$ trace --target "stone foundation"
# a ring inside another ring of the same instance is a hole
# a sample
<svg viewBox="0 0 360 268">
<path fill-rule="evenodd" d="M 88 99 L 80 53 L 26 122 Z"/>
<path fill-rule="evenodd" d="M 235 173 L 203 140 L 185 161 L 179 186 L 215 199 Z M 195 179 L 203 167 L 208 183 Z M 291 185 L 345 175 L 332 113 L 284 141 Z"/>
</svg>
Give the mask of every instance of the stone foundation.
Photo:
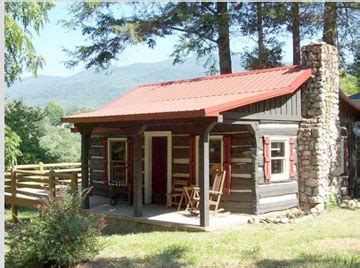
<svg viewBox="0 0 360 268">
<path fill-rule="evenodd" d="M 322 42 L 320 43 L 313 43 L 302 48 L 303 66 L 313 68 L 313 76 L 302 91 L 302 121 L 300 125 L 298 137 L 299 185 L 299 193 L 300 205 L 303 209 L 308 210 L 314 207 L 320 210 L 324 209 L 325 203 L 328 197 L 334 195 L 340 197 L 341 191 L 340 174 L 338 165 L 339 161 L 340 128 L 339 121 L 339 85 L 338 62 L 338 53 L 335 47 Z"/>
</svg>

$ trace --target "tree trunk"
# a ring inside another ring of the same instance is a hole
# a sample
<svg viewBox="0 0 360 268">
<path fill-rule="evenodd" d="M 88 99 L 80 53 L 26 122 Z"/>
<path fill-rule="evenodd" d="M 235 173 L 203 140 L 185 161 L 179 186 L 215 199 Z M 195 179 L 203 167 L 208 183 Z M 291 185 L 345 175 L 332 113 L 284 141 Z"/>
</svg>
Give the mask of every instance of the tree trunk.
<svg viewBox="0 0 360 268">
<path fill-rule="evenodd" d="M 292 3 L 291 4 L 291 9 L 292 31 L 293 51 L 293 64 L 300 64 L 300 58 L 301 60 L 300 51 L 300 23 L 299 6 L 299 2 L 294 2 Z"/>
<path fill-rule="evenodd" d="M 257 24 L 258 44 L 258 54 L 259 64 L 258 68 L 264 68 L 265 66 L 265 60 L 266 54 L 264 41 L 263 24 L 263 6 L 262 2 L 258 2 L 256 4 L 257 20 Z"/>
<path fill-rule="evenodd" d="M 325 2 L 324 7 L 323 22 L 324 20 L 323 35 L 323 41 L 327 43 L 332 45 L 336 45 L 336 38 L 337 32 L 336 28 L 337 16 L 337 3 L 335 2 Z"/>
<path fill-rule="evenodd" d="M 220 73 L 223 74 L 232 73 L 231 54 L 230 46 L 229 29 L 229 20 L 227 2 L 217 2 L 217 12 L 218 32 L 219 36 L 217 41 L 219 61 L 220 69 Z"/>
</svg>

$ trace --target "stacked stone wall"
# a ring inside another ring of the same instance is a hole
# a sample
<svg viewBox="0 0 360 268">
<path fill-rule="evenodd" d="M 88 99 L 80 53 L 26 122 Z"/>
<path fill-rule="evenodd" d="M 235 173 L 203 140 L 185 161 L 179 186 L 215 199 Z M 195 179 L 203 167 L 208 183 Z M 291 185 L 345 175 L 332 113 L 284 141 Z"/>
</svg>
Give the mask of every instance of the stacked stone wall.
<svg viewBox="0 0 360 268">
<path fill-rule="evenodd" d="M 303 66 L 312 68 L 313 72 L 313 76 L 302 90 L 302 121 L 300 125 L 298 136 L 299 186 L 299 192 L 300 206 L 305 210 L 313 208 L 323 210 L 327 199 L 334 195 L 339 196 L 341 192 L 341 188 L 339 166 L 339 154 L 340 133 L 339 114 L 339 85 L 338 62 L 338 53 L 336 47 L 321 42 L 311 44 L 302 48 Z"/>
</svg>

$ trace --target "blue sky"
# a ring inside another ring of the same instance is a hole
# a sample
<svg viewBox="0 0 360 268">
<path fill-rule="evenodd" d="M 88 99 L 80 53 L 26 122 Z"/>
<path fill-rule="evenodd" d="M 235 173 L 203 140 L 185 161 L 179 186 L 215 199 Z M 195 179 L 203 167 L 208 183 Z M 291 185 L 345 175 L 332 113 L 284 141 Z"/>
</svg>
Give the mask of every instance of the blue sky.
<svg viewBox="0 0 360 268">
<path fill-rule="evenodd" d="M 71 18 L 68 13 L 69 2 L 63 2 L 55 4 L 57 5 L 48 13 L 50 22 L 45 25 L 39 36 L 34 36 L 33 41 L 34 46 L 38 53 L 46 58 L 46 64 L 43 69 L 38 72 L 42 75 L 69 76 L 83 70 L 83 66 L 79 66 L 73 69 L 68 69 L 63 66 L 66 59 L 66 54 L 62 48 L 72 49 L 77 45 L 85 43 L 85 41 L 80 31 L 73 31 L 66 29 L 61 25 L 60 20 Z M 127 48 L 119 57 L 119 61 L 113 65 L 123 66 L 135 63 L 144 62 L 156 62 L 168 59 L 176 40 L 176 36 L 156 40 L 158 45 L 152 50 L 145 45 L 138 45 Z M 279 36 L 280 40 L 285 42 L 283 62 L 288 63 L 292 61 L 291 42 L 290 36 Z M 231 48 L 233 52 L 240 52 L 244 49 L 243 44 L 248 44 L 252 41 L 243 38 L 242 40 L 231 40 Z M 128 8 L 124 8 L 121 12 L 129 12 Z M 29 76 L 28 73 L 23 76 Z"/>
</svg>

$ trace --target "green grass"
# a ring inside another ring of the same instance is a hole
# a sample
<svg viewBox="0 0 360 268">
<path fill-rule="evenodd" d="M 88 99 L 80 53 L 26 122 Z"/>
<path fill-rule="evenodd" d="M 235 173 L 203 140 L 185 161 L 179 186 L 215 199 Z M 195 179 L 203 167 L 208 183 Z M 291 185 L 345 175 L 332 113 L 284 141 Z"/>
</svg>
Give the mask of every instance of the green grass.
<svg viewBox="0 0 360 268">
<path fill-rule="evenodd" d="M 118 235 L 105 235 L 99 238 L 104 244 L 104 248 L 92 262 L 83 266 L 88 267 L 146 266 L 150 265 L 159 266 L 241 266 L 276 267 L 360 267 L 360 210 L 354 211 L 339 209 L 332 209 L 317 217 L 293 224 L 283 225 L 267 224 L 245 225 L 234 230 L 205 233 L 173 232 L 165 231 L 141 232 Z"/>
<path fill-rule="evenodd" d="M 38 213 L 37 210 L 28 208 L 18 208 L 18 216 L 20 220 L 25 220 L 30 219 L 30 218 L 35 216 L 39 214 Z M 10 222 L 12 219 L 11 209 L 10 207 L 6 207 L 5 210 L 5 220 L 6 222 Z"/>
<path fill-rule="evenodd" d="M 155 232 L 137 233 L 122 235 L 112 235 L 101 239 L 105 241 L 105 248 L 93 262 L 93 266 L 97 267 L 125 265 L 162 265 L 171 266 L 184 265 L 207 266 L 226 266 L 289 267 L 334 267 L 343 266 L 360 267 L 360 210 L 354 211 L 335 209 L 313 218 L 302 222 L 286 225 L 260 224 L 243 226 L 235 230 L 207 233 L 165 232 Z"/>
</svg>

